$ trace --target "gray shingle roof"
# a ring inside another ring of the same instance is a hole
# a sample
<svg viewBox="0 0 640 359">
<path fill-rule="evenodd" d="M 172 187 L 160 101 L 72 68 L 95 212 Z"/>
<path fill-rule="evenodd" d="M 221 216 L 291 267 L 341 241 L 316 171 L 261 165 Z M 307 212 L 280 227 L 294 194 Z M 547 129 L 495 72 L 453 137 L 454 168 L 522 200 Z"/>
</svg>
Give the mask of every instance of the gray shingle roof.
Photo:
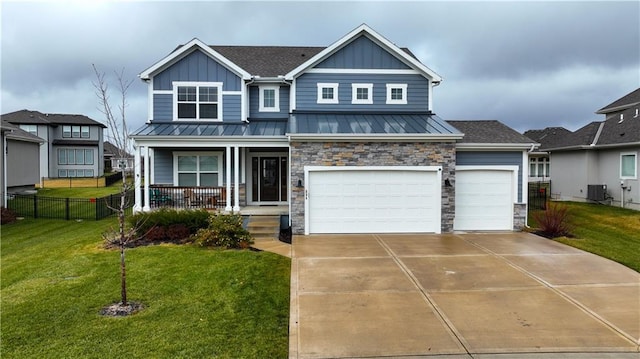
<svg viewBox="0 0 640 359">
<path fill-rule="evenodd" d="M 31 124 L 54 125 L 93 125 L 105 128 L 107 127 L 105 125 L 86 116 L 73 114 L 44 114 L 37 111 L 25 110 L 21 110 L 1 115 L 2 119 L 14 124 Z"/>
<path fill-rule="evenodd" d="M 297 67 L 326 48 L 327 47 L 291 46 L 232 46 L 210 45 L 211 48 L 252 75 L 264 77 L 276 77 L 280 75 L 284 75 Z M 407 48 L 400 48 L 405 52 L 415 59 L 415 55 Z"/>
<path fill-rule="evenodd" d="M 448 123 L 465 134 L 460 143 L 490 143 L 517 144 L 534 143 L 535 141 L 521 134 L 509 127 L 496 120 L 482 120 L 472 121 L 449 120 Z"/>
<path fill-rule="evenodd" d="M 105 155 L 117 156 L 120 151 L 117 147 L 110 142 L 106 141 L 104 141 L 103 146 L 103 151 Z M 133 155 L 129 154 L 130 153 L 125 152 L 125 157 L 129 158 L 133 158 Z"/>
<path fill-rule="evenodd" d="M 640 104 L 640 88 L 637 89 L 618 99 L 606 106 L 597 111 L 598 114 L 603 114 L 616 111 L 621 110 L 627 107 L 627 106 L 631 106 L 635 104 Z"/>
<path fill-rule="evenodd" d="M 0 131 L 7 133 L 7 137 L 19 140 L 31 142 L 41 143 L 45 142 L 43 139 L 21 129 L 16 125 L 10 123 L 3 119 L 0 123 Z"/>
<path fill-rule="evenodd" d="M 624 116 L 622 120 L 618 117 L 615 116 L 605 121 L 600 135 L 597 142 L 597 145 L 606 145 L 630 143 L 640 143 L 640 116 L 635 117 L 635 107 L 631 107 L 622 112 Z"/>
<path fill-rule="evenodd" d="M 533 141 L 541 144 L 540 149 L 548 147 L 556 146 L 564 144 L 568 135 L 569 137 L 572 133 L 572 132 L 562 127 L 548 127 L 544 129 L 534 130 L 529 130 L 524 132 L 524 136 L 525 136 L 533 140 Z"/>
</svg>

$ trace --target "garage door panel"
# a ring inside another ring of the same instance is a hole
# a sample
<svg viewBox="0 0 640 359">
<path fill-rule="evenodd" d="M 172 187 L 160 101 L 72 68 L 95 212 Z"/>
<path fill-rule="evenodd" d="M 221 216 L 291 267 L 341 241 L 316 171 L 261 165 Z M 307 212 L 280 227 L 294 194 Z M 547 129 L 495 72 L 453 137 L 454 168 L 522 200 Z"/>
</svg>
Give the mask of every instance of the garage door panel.
<svg viewBox="0 0 640 359">
<path fill-rule="evenodd" d="M 438 232 L 440 225 L 440 193 L 437 172 L 431 171 L 345 170 L 347 171 L 315 171 L 309 173 L 309 183 L 308 210 L 310 233 L 382 233 L 405 232 Z"/>
<path fill-rule="evenodd" d="M 477 170 L 466 170 L 456 172 L 456 213 L 454 223 L 454 230 L 511 230 L 513 221 L 513 171 Z"/>
</svg>

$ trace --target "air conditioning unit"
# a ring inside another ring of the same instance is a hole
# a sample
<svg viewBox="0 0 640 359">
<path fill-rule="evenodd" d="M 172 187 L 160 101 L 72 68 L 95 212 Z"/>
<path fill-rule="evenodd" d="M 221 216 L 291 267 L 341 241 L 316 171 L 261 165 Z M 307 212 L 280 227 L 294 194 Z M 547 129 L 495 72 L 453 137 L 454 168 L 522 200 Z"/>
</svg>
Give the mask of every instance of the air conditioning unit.
<svg viewBox="0 0 640 359">
<path fill-rule="evenodd" d="M 600 184 L 596 185 L 588 185 L 588 188 L 587 199 L 593 201 L 604 201 L 606 196 L 606 190 L 607 186 L 603 184 Z"/>
</svg>

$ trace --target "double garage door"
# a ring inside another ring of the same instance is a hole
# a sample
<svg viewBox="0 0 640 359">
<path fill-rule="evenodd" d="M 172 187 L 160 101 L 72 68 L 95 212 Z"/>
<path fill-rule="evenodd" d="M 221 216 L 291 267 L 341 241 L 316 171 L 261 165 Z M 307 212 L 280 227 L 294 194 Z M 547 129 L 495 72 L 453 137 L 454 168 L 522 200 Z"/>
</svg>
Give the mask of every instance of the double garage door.
<svg viewBox="0 0 640 359">
<path fill-rule="evenodd" d="M 412 168 L 402 167 L 394 168 L 348 167 L 340 169 L 333 167 L 326 170 L 308 171 L 305 213 L 306 213 L 305 228 L 308 233 L 363 233 L 440 232 L 440 206 L 441 202 L 440 173 L 436 167 L 422 167 Z"/>
<path fill-rule="evenodd" d="M 306 233 L 441 233 L 441 173 L 438 167 L 344 167 L 339 169 L 335 167 L 310 168 L 306 177 L 305 223 Z M 454 230 L 511 230 L 513 221 L 513 190 L 514 172 L 509 170 L 479 170 L 457 170 L 455 186 L 456 198 L 456 214 L 454 222 Z"/>
</svg>

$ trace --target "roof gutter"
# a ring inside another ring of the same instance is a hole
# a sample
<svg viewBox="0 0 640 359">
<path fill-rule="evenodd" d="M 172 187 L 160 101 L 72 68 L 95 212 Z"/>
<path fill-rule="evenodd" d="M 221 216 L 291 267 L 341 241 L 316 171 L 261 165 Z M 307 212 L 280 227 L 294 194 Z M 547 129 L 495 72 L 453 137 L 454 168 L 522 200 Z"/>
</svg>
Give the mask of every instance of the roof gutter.
<svg viewBox="0 0 640 359">
<path fill-rule="evenodd" d="M 534 143 L 456 143 L 456 149 L 463 150 L 488 150 L 486 151 L 495 150 L 506 150 L 510 149 L 515 150 L 527 150 L 530 151 L 540 144 Z"/>
</svg>

